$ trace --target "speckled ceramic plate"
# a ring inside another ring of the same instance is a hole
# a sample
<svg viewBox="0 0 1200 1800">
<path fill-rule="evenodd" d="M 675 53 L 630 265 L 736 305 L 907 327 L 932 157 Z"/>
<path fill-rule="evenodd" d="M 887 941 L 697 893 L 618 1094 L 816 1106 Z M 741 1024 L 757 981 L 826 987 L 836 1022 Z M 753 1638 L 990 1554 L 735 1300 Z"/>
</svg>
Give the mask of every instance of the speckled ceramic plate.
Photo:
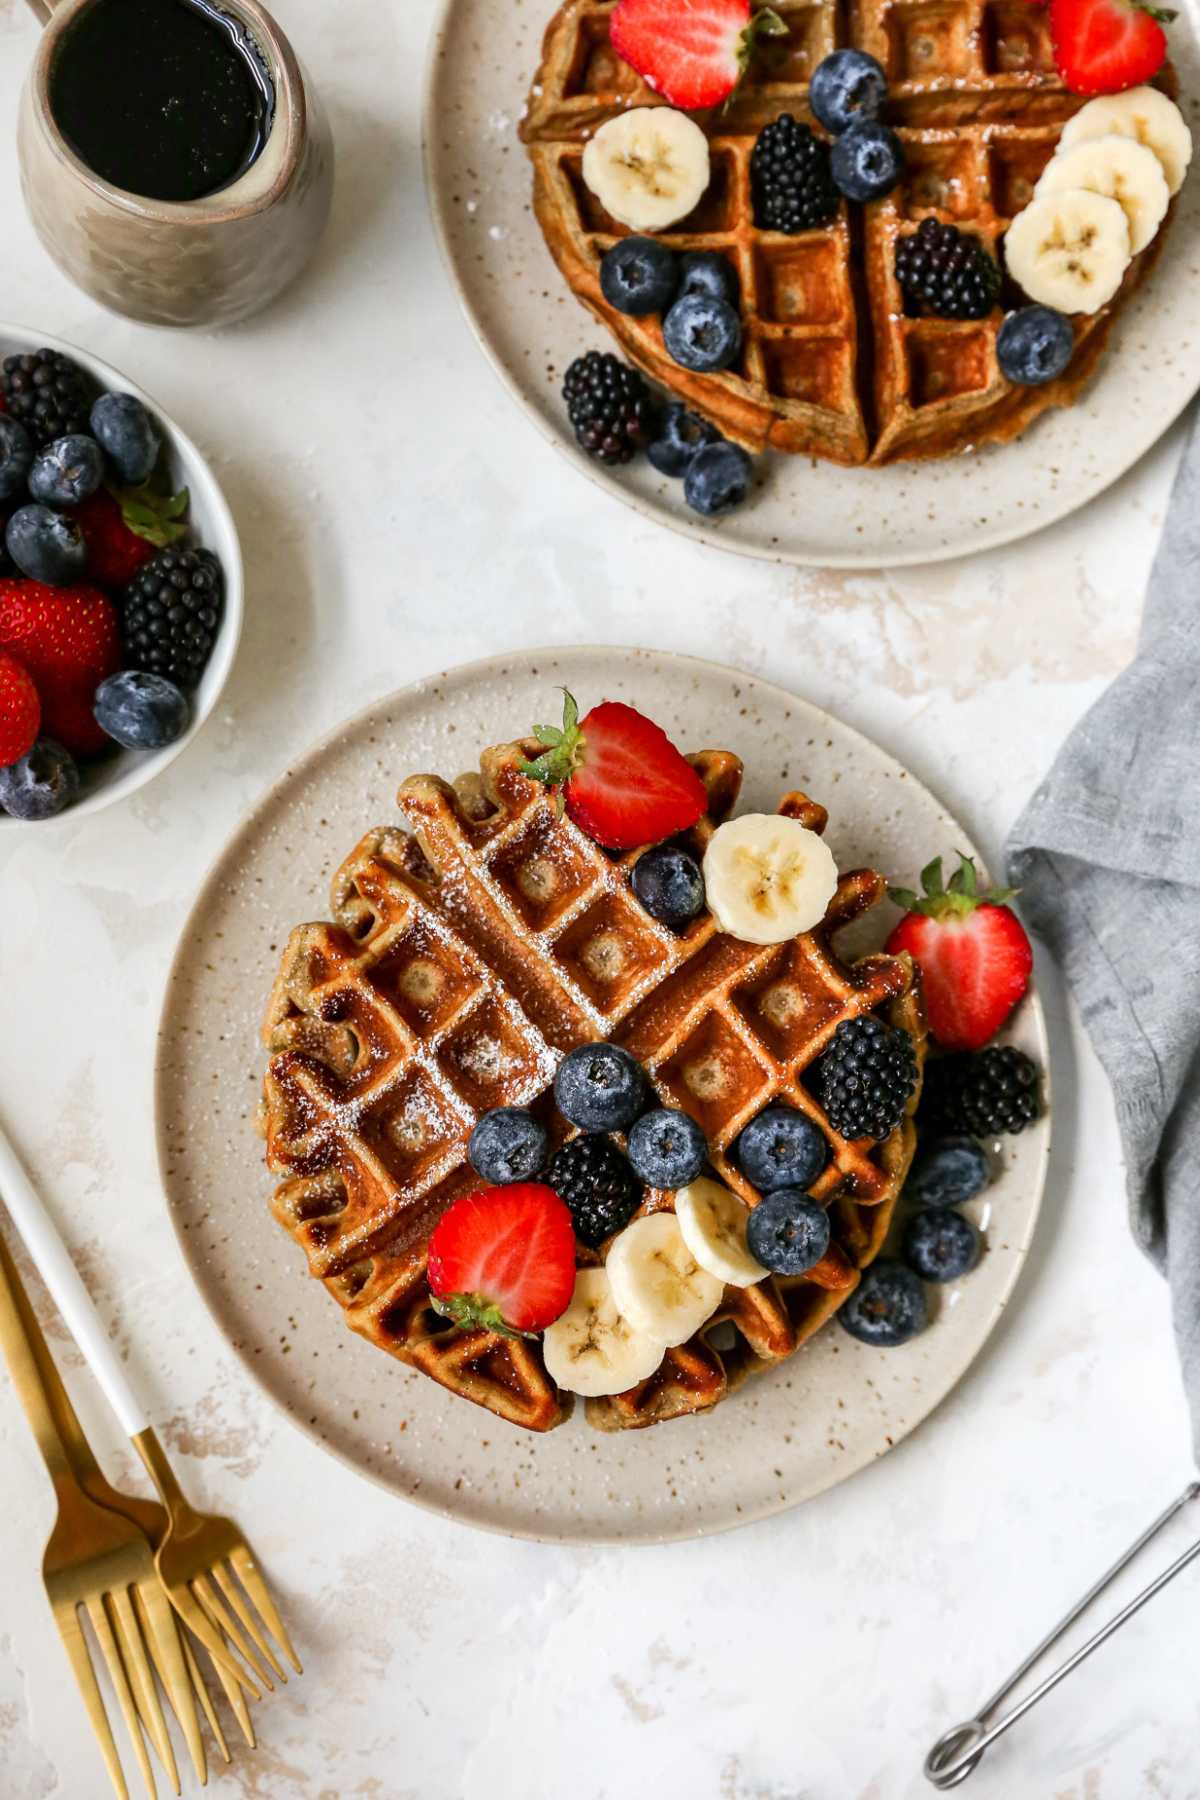
<svg viewBox="0 0 1200 1800">
<path fill-rule="evenodd" d="M 706 542 L 774 561 L 845 567 L 891 567 L 978 552 L 1024 537 L 1084 505 L 1130 468 L 1170 425 L 1200 383 L 1200 336 L 1195 301 L 1200 265 L 1200 174 L 1192 169 L 1158 270 L 1121 319 L 1096 378 L 1078 405 L 1043 417 L 1019 442 L 937 462 L 863 471 L 776 453 L 760 459 L 761 484 L 740 513 L 708 523 L 686 509 L 679 484 L 658 476 L 643 458 L 631 467 L 608 472 L 577 450 L 560 397 L 561 372 L 583 349 L 613 347 L 608 334 L 576 303 L 547 251 L 531 208 L 531 174 L 517 128 L 553 0 L 443 0 L 428 67 L 424 127 L 427 182 L 432 212 L 452 279 L 478 339 L 501 377 L 540 431 L 590 478 L 645 515 Z M 1171 26 L 1172 51 L 1194 131 L 1200 114 L 1200 46 L 1195 22 L 1184 8 Z"/>
<path fill-rule="evenodd" d="M 923 1337 L 890 1354 L 863 1348 L 834 1322 L 791 1359 L 751 1381 L 709 1414 L 613 1437 L 592 1431 L 581 1412 L 546 1437 L 513 1429 L 357 1339 L 267 1210 L 271 1185 L 252 1123 L 263 1061 L 256 1028 L 286 934 L 295 922 L 327 916 L 329 877 L 366 828 L 394 817 L 394 789 L 409 772 L 461 773 L 485 745 L 510 738 L 553 707 L 555 686 L 569 685 L 584 705 L 603 696 L 626 699 L 656 717 L 683 747 L 730 747 L 747 760 L 743 807 L 772 810 L 782 790 L 799 786 L 829 805 L 829 840 L 841 867 L 869 864 L 910 882 L 931 854 L 970 843 L 932 796 L 881 750 L 829 716 L 774 686 L 693 658 L 621 650 L 581 649 L 492 658 L 416 684 L 361 713 L 288 771 L 241 827 L 203 886 L 179 946 L 164 1002 L 157 1071 L 157 1109 L 162 1178 L 184 1255 L 220 1327 L 256 1379 L 299 1426 L 366 1476 L 434 1511 L 501 1532 L 562 1541 L 651 1541 L 704 1534 L 780 1511 L 842 1480 L 885 1451 L 931 1411 L 977 1355 L 1012 1291 L 1032 1234 L 1047 1165 L 1049 1120 L 997 1150 L 997 1178 L 975 1210 L 988 1246 L 976 1272 L 936 1296 L 933 1322 Z M 1041 1004 L 1031 995 L 1018 1012 L 1014 1038 L 1047 1067 Z M 889 925 L 884 917 L 859 922 L 860 950 L 880 942 Z"/>
</svg>

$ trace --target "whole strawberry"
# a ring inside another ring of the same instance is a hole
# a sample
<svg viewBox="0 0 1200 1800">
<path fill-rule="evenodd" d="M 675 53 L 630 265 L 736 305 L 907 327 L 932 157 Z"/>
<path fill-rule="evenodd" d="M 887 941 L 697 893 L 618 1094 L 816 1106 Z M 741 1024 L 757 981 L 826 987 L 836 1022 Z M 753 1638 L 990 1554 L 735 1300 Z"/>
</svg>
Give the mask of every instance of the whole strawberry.
<svg viewBox="0 0 1200 1800">
<path fill-rule="evenodd" d="M 109 740 L 95 721 L 92 710 L 96 686 L 117 668 L 120 654 L 117 615 L 110 599 L 91 586 L 51 587 L 28 580 L 2 579 L 0 583 L 0 649 L 13 653 L 34 680 L 42 705 L 41 733 L 58 741 L 75 755 L 88 756 L 103 750 Z"/>
<path fill-rule="evenodd" d="M 7 652 L 0 651 L 0 767 L 6 767 L 26 756 L 37 738 L 41 719 L 41 703 L 33 680 L 24 665 Z"/>
<path fill-rule="evenodd" d="M 624 702 L 602 701 L 580 720 L 575 697 L 565 692 L 563 727 L 536 726 L 535 737 L 545 748 L 539 757 L 522 765 L 527 775 L 562 793 L 568 815 L 594 841 L 613 850 L 653 845 L 692 827 L 707 809 L 707 793 L 698 775 L 657 724 Z"/>
<path fill-rule="evenodd" d="M 83 534 L 87 553 L 87 573 L 90 583 L 116 593 L 126 588 L 158 550 L 178 541 L 188 530 L 183 520 L 188 508 L 187 490 L 172 496 L 157 495 L 147 488 L 117 491 L 103 488 L 74 511 Z"/>
<path fill-rule="evenodd" d="M 907 912 L 886 941 L 889 953 L 908 952 L 920 968 L 930 1028 L 937 1041 L 948 1050 L 977 1051 L 996 1034 L 1026 990 L 1032 968 L 1032 951 L 1026 931 L 1008 904 L 1016 890 L 1001 889 L 979 893 L 974 862 L 960 854 L 960 867 L 945 885 L 940 856 L 922 870 L 922 896 L 901 888 L 889 888 L 889 897 Z"/>
</svg>

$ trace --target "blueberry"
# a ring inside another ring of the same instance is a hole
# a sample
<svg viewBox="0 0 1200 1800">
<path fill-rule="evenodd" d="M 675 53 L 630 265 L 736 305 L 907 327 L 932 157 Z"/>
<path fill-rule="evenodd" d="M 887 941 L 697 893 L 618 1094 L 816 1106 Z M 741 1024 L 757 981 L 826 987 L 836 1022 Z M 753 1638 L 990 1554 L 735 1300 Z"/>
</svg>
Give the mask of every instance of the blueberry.
<svg viewBox="0 0 1200 1800">
<path fill-rule="evenodd" d="M 631 1125 L 644 1108 L 647 1096 L 647 1083 L 641 1067 L 627 1050 L 606 1042 L 599 1042 L 570 1051 L 560 1065 L 554 1081 L 555 1100 L 560 1111 L 569 1122 L 587 1131 L 621 1130 Z"/>
<path fill-rule="evenodd" d="M 79 790 L 79 775 L 74 760 L 62 746 L 50 738 L 41 737 L 24 758 L 0 769 L 0 809 L 13 817 L 28 821 L 45 820 L 57 814 L 74 801 Z"/>
<path fill-rule="evenodd" d="M 9 501 L 23 494 L 33 460 L 33 446 L 25 427 L 10 415 L 0 413 L 0 502 Z"/>
<path fill-rule="evenodd" d="M 752 1208 L 747 1224 L 747 1241 L 751 1254 L 771 1272 L 786 1275 L 802 1274 L 819 1262 L 828 1250 L 831 1232 L 829 1217 L 825 1209 L 797 1187 L 778 1188 Z"/>
<path fill-rule="evenodd" d="M 532 1180 L 546 1167 L 549 1150 L 549 1138 L 544 1126 L 526 1110 L 516 1107 L 501 1107 L 485 1113 L 477 1122 L 470 1136 L 468 1154 L 475 1169 L 484 1179 L 500 1185 Z"/>
<path fill-rule="evenodd" d="M 638 1119 L 630 1131 L 628 1141 L 628 1157 L 635 1174 L 647 1186 L 671 1189 L 683 1187 L 698 1177 L 707 1161 L 707 1141 L 702 1128 L 689 1114 L 671 1108 L 655 1108 Z"/>
<path fill-rule="evenodd" d="M 679 297 L 694 293 L 725 301 L 736 307 L 739 296 L 739 283 L 736 269 L 726 255 L 712 251 L 694 251 L 684 253 L 679 259 Z"/>
<path fill-rule="evenodd" d="M 122 482 L 128 485 L 139 485 L 147 480 L 156 466 L 162 447 L 161 435 L 145 407 L 132 394 L 103 394 L 93 405 L 90 416 L 91 429 Z"/>
<path fill-rule="evenodd" d="M 664 844 L 646 851 L 634 866 L 631 878 L 632 889 L 640 903 L 653 918 L 671 927 L 683 927 L 698 916 L 705 904 L 705 889 L 701 867 L 694 858 L 679 846 Z"/>
<path fill-rule="evenodd" d="M 37 454 L 29 474 L 29 491 L 34 500 L 53 508 L 66 508 L 80 505 L 96 492 L 103 479 L 103 459 L 99 446 L 93 438 L 80 434 L 74 434 L 56 439 Z"/>
<path fill-rule="evenodd" d="M 903 1244 L 904 1257 L 911 1268 L 924 1279 L 935 1282 L 951 1281 L 969 1272 L 978 1260 L 981 1246 L 980 1235 L 973 1223 L 962 1214 L 945 1207 L 925 1209 L 911 1218 L 905 1230 Z"/>
<path fill-rule="evenodd" d="M 917 1276 L 902 1264 L 881 1259 L 866 1270 L 859 1285 L 840 1309 L 837 1315 L 845 1329 L 854 1337 L 873 1347 L 895 1347 L 903 1344 L 923 1330 L 927 1322 L 927 1309 L 923 1287 Z"/>
<path fill-rule="evenodd" d="M 848 199 L 858 202 L 872 201 L 890 192 L 898 182 L 904 166 L 904 158 L 900 140 L 888 126 L 876 121 L 867 120 L 851 127 L 835 142 L 831 154 L 831 170 L 835 184 Z"/>
<path fill-rule="evenodd" d="M 722 370 L 734 362 L 740 349 L 742 333 L 738 311 L 727 301 L 701 292 L 692 292 L 678 298 L 664 317 L 662 329 L 665 347 L 676 363 L 688 370 L 704 373 Z"/>
<path fill-rule="evenodd" d="M 818 121 L 833 134 L 839 135 L 860 121 L 876 119 L 888 91 L 884 69 L 875 58 L 859 50 L 843 49 L 832 52 L 823 59 L 812 75 L 809 92 L 809 104 Z"/>
<path fill-rule="evenodd" d="M 94 709 L 96 721 L 107 735 L 128 749 L 157 749 L 175 741 L 187 727 L 190 715 L 189 702 L 172 681 L 153 673 L 136 670 L 124 670 L 105 679 L 96 690 Z"/>
<path fill-rule="evenodd" d="M 734 1146 L 734 1154 L 743 1173 L 762 1193 L 784 1188 L 807 1189 L 823 1170 L 829 1155 L 826 1140 L 820 1129 L 801 1112 L 782 1104 L 774 1104 L 767 1107 L 742 1130 Z"/>
<path fill-rule="evenodd" d="M 684 498 L 693 510 L 705 516 L 721 515 L 742 505 L 749 493 L 753 474 L 753 465 L 747 453 L 737 445 L 723 441 L 703 448 L 693 456 L 684 475 Z"/>
<path fill-rule="evenodd" d="M 1069 364 L 1074 348 L 1074 333 L 1069 319 L 1058 311 L 1044 305 L 1028 305 L 1009 314 L 1002 323 L 997 340 L 997 356 L 1001 370 L 1008 380 L 1019 385 L 1041 385 L 1059 376 Z"/>
<path fill-rule="evenodd" d="M 86 547 L 80 527 L 74 519 L 37 504 L 29 504 L 14 512 L 6 527 L 5 542 L 9 554 L 21 573 L 34 580 L 53 585 L 67 585 L 83 576 L 86 566 Z"/>
<path fill-rule="evenodd" d="M 676 255 L 656 239 L 646 236 L 631 236 L 621 240 L 606 252 L 601 262 L 600 283 L 605 298 L 619 313 L 636 316 L 666 312 L 676 294 L 679 276 Z"/>
<path fill-rule="evenodd" d="M 968 1136 L 939 1138 L 922 1144 L 913 1163 L 906 1190 L 907 1196 L 921 1206 L 930 1207 L 958 1206 L 972 1199 L 988 1184 L 990 1173 L 987 1157 L 979 1144 Z"/>
<path fill-rule="evenodd" d="M 720 433 L 706 420 L 685 408 L 681 403 L 675 402 L 668 405 L 657 437 L 647 447 L 647 458 L 659 472 L 670 477 L 682 477 L 697 451 L 707 445 L 721 442 Z"/>
</svg>

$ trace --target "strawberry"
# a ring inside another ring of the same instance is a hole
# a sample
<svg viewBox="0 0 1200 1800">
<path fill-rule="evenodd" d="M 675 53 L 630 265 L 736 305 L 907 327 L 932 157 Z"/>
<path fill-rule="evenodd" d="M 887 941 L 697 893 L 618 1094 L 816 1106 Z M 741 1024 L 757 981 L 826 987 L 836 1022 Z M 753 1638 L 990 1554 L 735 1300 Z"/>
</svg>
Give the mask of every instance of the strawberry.
<svg viewBox="0 0 1200 1800">
<path fill-rule="evenodd" d="M 974 1051 L 982 1047 L 999 1030 L 1027 988 L 1032 966 L 1032 949 L 1024 928 L 1007 903 L 1016 891 L 1005 889 L 979 894 L 974 862 L 960 854 L 960 867 L 944 887 L 941 858 L 934 859 L 922 873 L 923 898 L 906 889 L 889 889 L 890 898 L 907 912 L 886 941 L 889 953 L 908 951 L 920 967 L 932 1034 L 948 1050 Z"/>
<path fill-rule="evenodd" d="M 658 725 L 624 702 L 602 701 L 580 721 L 575 697 L 565 691 L 563 728 L 536 726 L 533 734 L 545 748 L 540 756 L 521 765 L 526 774 L 563 793 L 567 814 L 592 840 L 610 849 L 627 849 L 656 843 L 694 825 L 707 808 L 707 793 L 698 775 Z"/>
<path fill-rule="evenodd" d="M 151 491 L 148 485 L 138 489 L 101 488 L 75 511 L 87 548 L 89 581 L 114 592 L 124 589 L 155 553 L 185 535 L 187 528 L 182 521 L 189 505 L 186 489 L 173 496 L 163 496 Z"/>
<path fill-rule="evenodd" d="M 610 20 L 610 39 L 619 56 L 669 104 L 690 111 L 714 106 L 729 98 L 745 72 L 759 37 L 787 36 L 787 27 L 776 13 L 765 7 L 752 13 L 750 0 L 661 0 L 620 0 Z"/>
<path fill-rule="evenodd" d="M 0 768 L 21 760 L 32 747 L 38 735 L 41 717 L 41 703 L 32 678 L 23 665 L 8 653 L 0 651 Z"/>
<path fill-rule="evenodd" d="M 1149 82 L 1160 69 L 1167 55 L 1167 40 L 1161 24 L 1176 17 L 1173 11 L 1160 9 L 1137 0 L 1050 0 L 1049 20 L 1057 67 L 1067 87 L 1079 95 L 1110 94 Z"/>
<path fill-rule="evenodd" d="M 531 1336 L 544 1329 L 563 1313 L 572 1298 L 575 1279 L 575 1241 L 571 1214 L 553 1189 L 538 1183 L 518 1183 L 467 1194 L 452 1204 L 432 1231 L 428 1253 L 428 1277 L 435 1309 L 461 1326 L 477 1326 L 509 1336 Z"/>
<path fill-rule="evenodd" d="M 40 695 L 42 712 L 41 730 L 78 756 L 100 752 L 110 741 L 94 720 L 92 708 L 96 686 L 119 665 L 119 639 L 115 609 L 107 596 L 91 586 L 53 587 L 22 579 L 0 579 L 0 649 L 11 651 L 30 673 Z"/>
</svg>

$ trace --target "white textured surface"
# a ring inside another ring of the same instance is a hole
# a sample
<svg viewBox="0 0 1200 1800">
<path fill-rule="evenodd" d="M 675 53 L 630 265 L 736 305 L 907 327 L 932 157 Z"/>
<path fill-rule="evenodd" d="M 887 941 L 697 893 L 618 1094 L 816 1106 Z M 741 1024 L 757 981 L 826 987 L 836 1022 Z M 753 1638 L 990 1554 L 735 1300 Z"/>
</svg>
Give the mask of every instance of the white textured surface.
<svg viewBox="0 0 1200 1800">
<path fill-rule="evenodd" d="M 18 211 L 12 146 L 0 145 L 8 309 L 131 370 L 212 452 L 246 541 L 247 633 L 225 705 L 190 752 L 146 793 L 104 817 L 24 835 L 0 852 L 0 1100 L 199 1502 L 231 1510 L 253 1536 L 293 1623 L 308 1672 L 257 1713 L 262 1744 L 209 1787 L 248 1800 L 441 1800 L 486 1790 L 498 1800 L 916 1800 L 925 1745 L 990 1689 L 1047 1623 L 1182 1484 L 1190 1463 L 1162 1287 L 1127 1241 L 1111 1107 L 1100 1075 L 1044 970 L 1057 1051 L 1056 1167 L 1029 1269 L 987 1353 L 944 1408 L 885 1461 L 789 1517 L 690 1547 L 586 1552 L 503 1542 L 431 1519 L 360 1482 L 299 1437 L 248 1384 L 188 1283 L 158 1193 L 149 1095 L 153 1034 L 163 976 L 190 895 L 239 813 L 298 751 L 339 717 L 416 674 L 515 643 L 607 641 L 683 648 L 772 675 L 871 733 L 946 798 L 991 854 L 1064 732 L 1129 656 L 1177 445 L 1174 437 L 1099 503 L 1050 534 L 972 565 L 836 578 L 758 566 L 697 547 L 633 516 L 585 483 L 514 413 L 459 320 L 434 252 L 421 195 L 416 98 L 426 10 L 293 0 L 286 19 L 330 102 L 342 160 L 333 227 L 315 268 L 272 314 L 224 336 L 177 338 L 111 320 L 80 299 L 46 262 Z M 963 1790 L 982 1800 L 1189 1800 L 1197 1791 L 1192 1573 L 1151 1608 L 1002 1746 Z M 22 1417 L 6 1388 L 0 1395 L 5 1580 L 0 1600 L 0 1791 L 16 1800 L 104 1800 L 106 1787 L 42 1597 L 38 1567 L 51 1499 Z M 18 0 L 0 0 L 0 115 L 9 119 L 34 30 Z M 68 1352 L 66 1373 L 115 1478 L 137 1479 Z"/>
</svg>

